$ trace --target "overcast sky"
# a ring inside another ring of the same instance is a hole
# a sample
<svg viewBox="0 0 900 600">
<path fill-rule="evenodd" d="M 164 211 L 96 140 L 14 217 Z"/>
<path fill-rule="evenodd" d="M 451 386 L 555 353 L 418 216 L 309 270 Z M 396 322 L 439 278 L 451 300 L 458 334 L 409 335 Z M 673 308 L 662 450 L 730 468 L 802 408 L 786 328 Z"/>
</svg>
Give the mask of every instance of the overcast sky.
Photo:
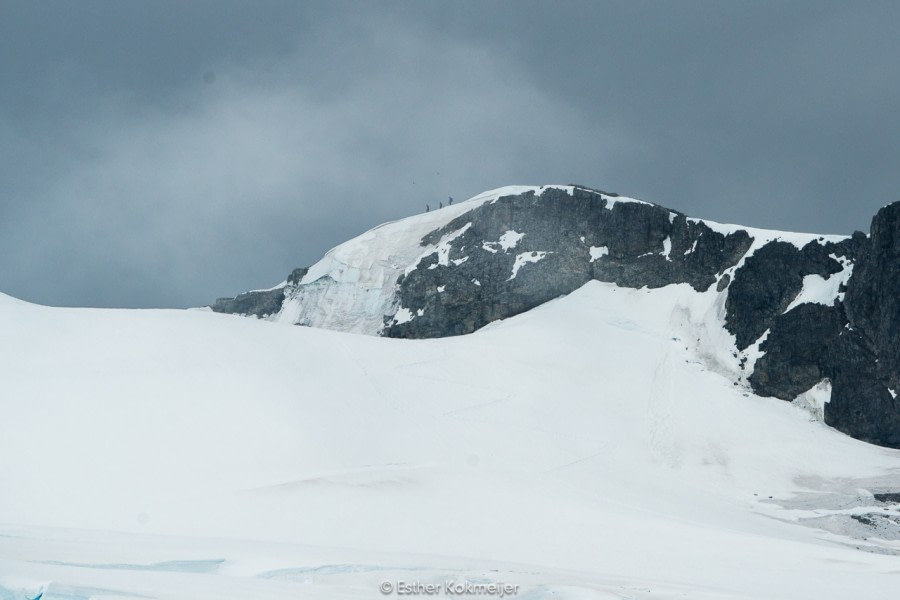
<svg viewBox="0 0 900 600">
<path fill-rule="evenodd" d="M 900 198 L 900 2 L 798 1 L 516 2 L 348 2 L 129 2 L 5 0 L 0 7 L 0 291 L 34 302 L 74 306 L 186 307 L 280 282 L 293 267 L 310 265 L 331 247 L 383 221 L 421 212 L 426 204 L 509 184 L 577 183 L 640 198 L 713 220 L 780 229 L 836 233 L 867 229 L 877 208 Z"/>
</svg>

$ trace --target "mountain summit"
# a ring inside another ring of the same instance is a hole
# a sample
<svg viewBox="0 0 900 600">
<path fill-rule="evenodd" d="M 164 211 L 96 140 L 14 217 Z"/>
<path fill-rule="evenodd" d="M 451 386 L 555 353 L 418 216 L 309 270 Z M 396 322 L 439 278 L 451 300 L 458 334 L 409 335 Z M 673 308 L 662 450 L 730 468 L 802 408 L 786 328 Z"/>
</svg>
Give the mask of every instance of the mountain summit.
<svg viewBox="0 0 900 600">
<path fill-rule="evenodd" d="M 294 270 L 285 281 L 272 288 L 216 300 L 213 311 L 246 315 L 280 322 L 389 337 L 428 338 L 466 334 L 569 293 L 594 280 L 629 288 L 686 287 L 687 301 L 658 309 L 671 311 L 673 334 L 686 339 L 685 349 L 754 393 L 794 401 L 817 389 L 825 389 L 824 422 L 858 439 L 900 449 L 900 300 L 900 202 L 886 206 L 874 217 L 870 235 L 841 236 L 793 233 L 722 224 L 694 218 L 662 206 L 580 186 L 549 185 L 500 187 L 443 209 L 384 224 L 332 249 L 315 265 Z M 686 309 L 698 301 L 705 307 L 700 311 Z"/>
</svg>

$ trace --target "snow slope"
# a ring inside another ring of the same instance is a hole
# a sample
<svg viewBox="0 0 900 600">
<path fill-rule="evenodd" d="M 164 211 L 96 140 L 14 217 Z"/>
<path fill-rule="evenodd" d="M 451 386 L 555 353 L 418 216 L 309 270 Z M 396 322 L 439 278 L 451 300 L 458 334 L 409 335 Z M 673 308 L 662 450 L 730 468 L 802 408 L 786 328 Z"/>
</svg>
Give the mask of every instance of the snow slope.
<svg viewBox="0 0 900 600">
<path fill-rule="evenodd" d="M 593 282 L 566 297 L 468 336 L 418 341 L 387 339 L 275 324 L 201 311 L 64 309 L 0 302 L 0 483 L 0 598 L 90 598 L 377 598 L 381 583 L 468 581 L 518 583 L 520 598 L 746 598 L 775 599 L 883 597 L 897 586 L 898 540 L 854 535 L 848 516 L 874 510 L 900 520 L 900 510 L 876 503 L 871 492 L 900 488 L 900 452 L 861 443 L 829 429 L 790 403 L 751 395 L 726 368 L 725 343 L 695 341 L 721 317 L 720 294 L 697 294 L 684 284 L 639 291 Z"/>
</svg>

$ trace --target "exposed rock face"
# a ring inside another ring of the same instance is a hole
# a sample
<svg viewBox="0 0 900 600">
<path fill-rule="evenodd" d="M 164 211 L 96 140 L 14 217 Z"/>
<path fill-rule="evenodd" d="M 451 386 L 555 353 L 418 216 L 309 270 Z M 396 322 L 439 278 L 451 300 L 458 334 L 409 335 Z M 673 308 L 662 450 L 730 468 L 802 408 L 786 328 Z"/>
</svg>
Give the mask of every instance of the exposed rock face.
<svg viewBox="0 0 900 600">
<path fill-rule="evenodd" d="M 900 203 L 883 208 L 873 220 L 871 238 L 857 232 L 851 237 L 792 234 L 721 225 L 691 218 L 667 208 L 577 186 L 503 189 L 450 208 L 381 226 L 334 250 L 312 268 L 295 270 L 281 287 L 216 301 L 215 310 L 402 338 L 429 338 L 470 333 L 494 321 L 519 314 L 595 280 L 632 288 L 687 284 L 698 292 L 718 295 L 724 306 L 721 325 L 734 338 L 733 355 L 748 376 L 745 380 L 755 393 L 791 400 L 827 379 L 831 384 L 831 398 L 823 410 L 826 423 L 859 439 L 900 448 L 900 345 Z M 342 310 L 351 316 L 334 318 Z"/>
<path fill-rule="evenodd" d="M 831 368 L 831 350 L 837 342 L 838 336 L 847 322 L 842 307 L 806 303 L 774 318 L 770 335 L 760 344 L 760 350 L 764 353 L 755 364 L 750 380 L 754 391 L 763 395 L 791 400 L 827 377 L 833 377 L 834 372 Z"/>
<path fill-rule="evenodd" d="M 234 298 L 219 298 L 210 307 L 214 312 L 229 313 L 262 318 L 277 313 L 281 308 L 284 298 L 284 287 L 263 291 L 254 291 L 241 294 Z"/>
<path fill-rule="evenodd" d="M 871 237 L 868 249 L 860 258 L 848 286 L 846 301 L 847 313 L 853 327 L 859 331 L 869 347 L 878 358 L 878 375 L 891 389 L 900 389 L 900 312 L 898 308 L 900 300 L 900 201 L 881 209 L 873 219 L 871 229 Z"/>
<path fill-rule="evenodd" d="M 825 422 L 857 438 L 894 447 L 900 447 L 900 401 L 896 396 L 900 388 L 900 203 L 894 203 L 881 209 L 873 219 L 866 251 L 860 255 L 849 283 L 844 303 L 849 323 L 841 335 L 838 346 L 832 354 L 835 387 Z"/>
<path fill-rule="evenodd" d="M 593 190 L 576 188 L 570 193 L 557 189 L 502 198 L 460 216 L 423 238 L 424 245 L 435 244 L 456 232 L 445 253 L 433 252 L 397 282 L 400 305 L 416 317 L 407 321 L 387 316 L 383 334 L 392 337 L 437 337 L 470 333 L 493 321 L 516 315 L 554 298 L 570 293 L 592 279 L 630 287 L 660 287 L 673 283 L 687 283 L 699 291 L 707 289 L 726 268 L 733 266 L 750 246 L 750 237 L 744 230 L 727 235 L 714 231 L 702 222 L 689 221 L 684 215 L 653 204 L 620 201 Z"/>
<path fill-rule="evenodd" d="M 281 310 L 285 297 L 285 286 L 279 286 L 272 289 L 247 292 L 239 295 L 234 298 L 219 298 L 210 307 L 213 311 L 262 318 L 277 314 Z M 298 268 L 293 270 L 286 281 L 286 285 L 296 285 L 307 272 L 308 268 Z"/>
<path fill-rule="evenodd" d="M 737 271 L 726 302 L 726 328 L 735 335 L 737 347 L 742 350 L 748 347 L 773 325 L 777 317 L 784 313 L 790 303 L 802 291 L 804 276 L 816 274 L 826 277 L 844 270 L 842 264 L 828 255 L 838 252 L 842 257 L 847 252 L 839 244 L 810 242 L 801 249 L 790 243 L 779 241 L 772 241 L 759 248 Z"/>
</svg>

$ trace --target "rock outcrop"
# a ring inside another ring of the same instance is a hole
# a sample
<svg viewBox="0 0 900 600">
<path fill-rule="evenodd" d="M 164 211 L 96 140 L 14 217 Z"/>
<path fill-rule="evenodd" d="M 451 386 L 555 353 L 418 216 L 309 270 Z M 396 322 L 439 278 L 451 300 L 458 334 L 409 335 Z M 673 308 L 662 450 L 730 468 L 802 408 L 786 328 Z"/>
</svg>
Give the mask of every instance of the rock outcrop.
<svg viewBox="0 0 900 600">
<path fill-rule="evenodd" d="M 428 255 L 398 279 L 398 300 L 413 318 L 386 317 L 383 334 L 392 337 L 437 337 L 470 333 L 491 322 L 518 314 L 549 300 L 570 293 L 592 279 L 630 287 L 656 288 L 675 283 L 687 283 L 700 292 L 716 282 L 722 273 L 737 262 L 750 246 L 750 237 L 745 231 L 723 234 L 702 223 L 660 206 L 632 201 L 622 201 L 600 192 L 576 187 L 571 191 L 553 188 L 536 193 L 504 197 L 459 216 L 424 238 L 422 244 L 437 246 L 445 239 L 446 249 Z"/>
</svg>

